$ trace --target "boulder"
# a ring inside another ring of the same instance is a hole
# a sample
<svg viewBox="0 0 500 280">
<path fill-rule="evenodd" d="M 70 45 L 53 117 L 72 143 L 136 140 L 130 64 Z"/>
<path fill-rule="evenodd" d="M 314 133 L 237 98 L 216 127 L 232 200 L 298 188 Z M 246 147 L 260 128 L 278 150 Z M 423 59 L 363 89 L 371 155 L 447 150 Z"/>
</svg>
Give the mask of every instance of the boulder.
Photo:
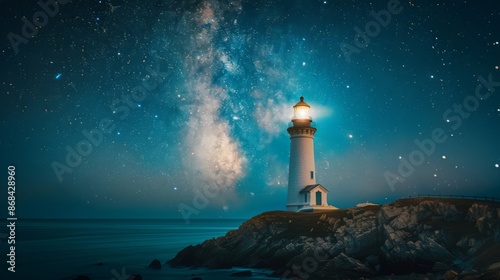
<svg viewBox="0 0 500 280">
<path fill-rule="evenodd" d="M 457 279 L 459 274 L 455 271 L 453 270 L 449 270 L 445 272 L 442 279 L 445 280 L 453 280 Z"/>
<path fill-rule="evenodd" d="M 318 274 L 319 278 L 313 277 L 311 278 L 318 279 L 343 279 L 347 278 L 349 279 L 354 278 L 365 277 L 369 277 L 375 275 L 375 272 L 370 269 L 358 260 L 350 257 L 343 253 L 340 254 L 326 263 L 325 268 L 321 270 Z"/>
<path fill-rule="evenodd" d="M 500 269 L 500 262 L 497 262 L 492 264 L 488 267 L 488 270 Z"/>
<path fill-rule="evenodd" d="M 489 205 L 483 204 L 474 203 L 468 210 L 466 218 L 466 220 L 474 222 L 478 220 L 478 219 L 482 217 L 487 218 L 492 218 L 493 216 L 493 210 Z M 498 211 L 494 211 L 497 216 Z"/>
<path fill-rule="evenodd" d="M 154 259 L 149 265 L 148 267 L 152 269 L 161 269 L 162 265 L 161 267 L 161 263 L 158 259 Z"/>
<path fill-rule="evenodd" d="M 480 279 L 483 280 L 496 280 L 500 279 L 500 268 L 498 265 L 494 265 L 492 269 L 490 265 L 490 267 L 486 272 L 481 275 Z"/>
</svg>

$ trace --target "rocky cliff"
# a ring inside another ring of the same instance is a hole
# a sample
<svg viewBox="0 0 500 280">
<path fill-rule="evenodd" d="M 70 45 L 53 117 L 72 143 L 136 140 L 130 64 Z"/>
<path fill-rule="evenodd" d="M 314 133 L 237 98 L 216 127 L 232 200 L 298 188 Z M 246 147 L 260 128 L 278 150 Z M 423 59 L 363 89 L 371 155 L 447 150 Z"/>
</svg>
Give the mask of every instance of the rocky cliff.
<svg viewBox="0 0 500 280">
<path fill-rule="evenodd" d="M 212 268 L 246 267 L 271 268 L 276 271 L 275 276 L 288 279 L 347 279 L 363 277 L 368 278 L 382 277 L 386 275 L 425 274 L 428 278 L 436 277 L 450 279 L 500 279 L 500 203 L 474 201 L 470 200 L 417 198 L 419 199 L 404 199 L 382 206 L 370 206 L 325 212 L 303 213 L 281 212 L 269 212 L 256 216 L 242 224 L 238 230 L 230 231 L 225 236 L 205 241 L 201 244 L 185 248 L 173 259 L 167 262 L 172 266 L 200 266 Z"/>
</svg>

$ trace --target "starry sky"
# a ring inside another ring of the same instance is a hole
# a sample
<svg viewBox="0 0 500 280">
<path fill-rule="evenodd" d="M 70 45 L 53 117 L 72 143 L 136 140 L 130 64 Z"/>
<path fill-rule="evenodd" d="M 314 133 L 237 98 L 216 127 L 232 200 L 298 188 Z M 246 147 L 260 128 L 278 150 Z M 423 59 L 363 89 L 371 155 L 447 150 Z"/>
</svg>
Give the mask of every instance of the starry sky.
<svg viewBox="0 0 500 280">
<path fill-rule="evenodd" d="M 38 1 L 2 1 L 0 59 L 0 168 L 4 169 L 2 180 L 7 181 L 7 166 L 16 166 L 16 204 L 18 217 L 50 218 L 183 218 L 181 209 L 191 209 L 190 218 L 248 218 L 260 212 L 285 208 L 290 141 L 286 129 L 293 114 L 292 107 L 302 95 L 311 106 L 312 116 L 316 124 L 315 147 L 317 181 L 329 189 L 329 203 L 338 207 L 350 207 L 362 202 L 386 203 L 398 198 L 419 194 L 439 194 L 500 196 L 500 3 L 496 1 L 413 1 L 308 0 L 255 1 L 231 0 L 142 1 L 134 0 L 71 1 L 46 8 L 51 14 L 44 17 Z M 34 29 L 28 26 L 35 20 L 39 26 Z M 5 191 L 0 194 L 1 201 L 7 200 Z"/>
</svg>

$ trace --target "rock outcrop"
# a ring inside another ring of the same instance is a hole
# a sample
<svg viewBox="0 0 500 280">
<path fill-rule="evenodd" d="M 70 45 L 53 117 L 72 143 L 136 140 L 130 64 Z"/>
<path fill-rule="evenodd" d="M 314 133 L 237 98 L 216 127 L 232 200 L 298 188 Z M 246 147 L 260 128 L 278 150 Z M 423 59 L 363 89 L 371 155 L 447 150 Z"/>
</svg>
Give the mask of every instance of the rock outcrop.
<svg viewBox="0 0 500 280">
<path fill-rule="evenodd" d="M 211 268 L 250 267 L 275 269 L 275 275 L 283 278 L 320 279 L 339 279 L 383 277 L 383 275 L 416 273 L 421 274 L 434 273 L 446 278 L 451 278 L 453 274 L 468 273 L 481 276 L 477 271 L 486 271 L 495 274 L 500 268 L 500 252 L 500 203 L 466 200 L 417 198 L 419 199 L 402 199 L 390 204 L 382 206 L 373 205 L 349 209 L 324 212 L 304 213 L 282 212 L 267 212 L 248 220 L 237 230 L 230 231 L 225 236 L 205 241 L 201 244 L 185 248 L 173 259 L 167 262 L 172 266 L 201 266 Z"/>
<path fill-rule="evenodd" d="M 149 264 L 148 268 L 155 269 L 161 269 L 161 262 L 157 259 L 155 259 Z"/>
</svg>

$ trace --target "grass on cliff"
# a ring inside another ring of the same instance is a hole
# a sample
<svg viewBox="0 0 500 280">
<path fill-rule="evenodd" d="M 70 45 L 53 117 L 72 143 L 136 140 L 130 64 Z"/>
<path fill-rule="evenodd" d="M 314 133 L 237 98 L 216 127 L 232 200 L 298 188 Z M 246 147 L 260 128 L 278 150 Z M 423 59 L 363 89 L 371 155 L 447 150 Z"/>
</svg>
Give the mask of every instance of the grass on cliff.
<svg viewBox="0 0 500 280">
<path fill-rule="evenodd" d="M 251 219 L 253 222 L 257 222 L 266 220 L 277 226 L 286 226 L 286 230 L 276 236 L 280 238 L 291 239 L 300 236 L 306 236 L 314 238 L 319 237 L 325 237 L 332 234 L 333 223 L 337 222 L 339 226 L 346 223 L 342 220 L 345 218 L 352 218 L 352 215 L 358 215 L 370 211 L 376 215 L 382 206 L 374 205 L 365 207 L 346 209 L 342 209 L 322 211 L 312 212 L 297 212 L 277 211 L 265 212 Z"/>
<path fill-rule="evenodd" d="M 475 203 L 479 204 L 488 205 L 492 207 L 500 207 L 500 202 L 485 201 L 479 200 L 466 199 L 452 198 L 428 198 L 421 197 L 417 198 L 403 198 L 388 204 L 400 207 L 409 206 L 415 206 L 419 204 L 424 201 L 434 201 L 446 203 L 451 204 L 455 206 L 459 212 L 467 213 L 468 209 Z"/>
<path fill-rule="evenodd" d="M 378 205 L 371 205 L 364 207 L 356 207 L 345 209 L 330 210 L 313 212 L 297 212 L 277 211 L 265 212 L 251 219 L 254 222 L 267 220 L 272 224 L 286 226 L 286 230 L 279 234 L 278 237 L 285 238 L 296 238 L 297 236 L 320 237 L 325 237 L 332 234 L 333 222 L 337 222 L 339 227 L 346 223 L 342 220 L 345 218 L 351 219 L 353 215 L 359 215 L 369 211 L 377 215 L 382 206 Z M 464 233 L 472 237 L 478 233 L 474 226 L 474 222 L 464 222 L 465 215 L 470 207 L 476 203 L 478 204 L 489 205 L 494 208 L 500 207 L 500 203 L 496 202 L 466 199 L 446 198 L 403 198 L 388 204 L 396 207 L 415 206 L 424 201 L 428 201 L 441 202 L 454 205 L 459 212 L 463 215 L 459 221 L 435 221 L 431 223 L 435 228 L 439 228 L 449 232 L 459 232 Z M 320 219 L 324 214 L 327 218 Z"/>
</svg>

